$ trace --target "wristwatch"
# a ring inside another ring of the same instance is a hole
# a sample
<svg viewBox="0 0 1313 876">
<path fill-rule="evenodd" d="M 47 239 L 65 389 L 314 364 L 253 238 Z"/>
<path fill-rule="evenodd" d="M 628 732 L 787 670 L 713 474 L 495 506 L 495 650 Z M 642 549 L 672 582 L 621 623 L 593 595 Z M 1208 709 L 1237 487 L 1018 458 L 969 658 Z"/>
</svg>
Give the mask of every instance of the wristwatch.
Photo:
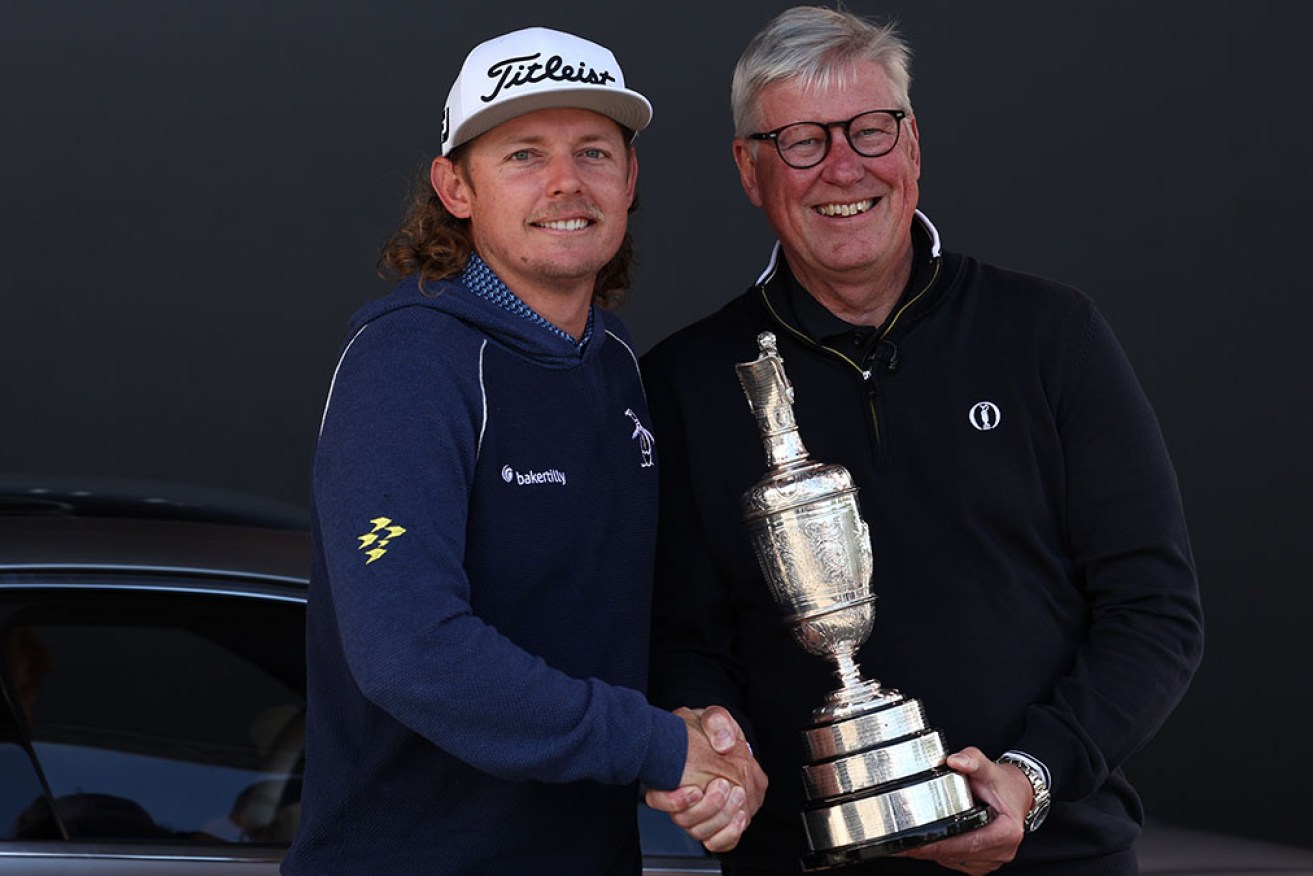
<svg viewBox="0 0 1313 876">
<path fill-rule="evenodd" d="M 1033 791 L 1033 803 L 1023 820 L 1024 829 L 1028 833 L 1037 830 L 1045 819 L 1049 811 L 1051 802 L 1049 786 L 1042 773 L 1026 760 L 1011 754 L 1004 754 L 998 758 L 997 762 L 1010 764 L 1019 768 L 1030 784 Z"/>
</svg>

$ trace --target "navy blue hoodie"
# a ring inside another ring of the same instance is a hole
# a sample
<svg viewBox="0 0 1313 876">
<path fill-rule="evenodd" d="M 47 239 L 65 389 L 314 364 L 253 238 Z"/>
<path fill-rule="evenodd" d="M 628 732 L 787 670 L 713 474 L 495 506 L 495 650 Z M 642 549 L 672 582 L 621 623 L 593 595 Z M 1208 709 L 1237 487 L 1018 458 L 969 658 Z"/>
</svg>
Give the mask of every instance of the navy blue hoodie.
<svg viewBox="0 0 1313 876">
<path fill-rule="evenodd" d="M 607 873 L 637 871 L 636 791 L 639 781 L 664 789 L 678 785 L 687 748 L 683 722 L 644 700 L 658 474 L 632 342 L 618 320 L 594 308 L 592 333 L 582 347 L 451 282 L 427 283 L 422 292 L 413 278 L 356 314 L 330 391 L 314 464 L 314 562 L 309 597 L 307 758 L 301 830 L 282 868 L 285 874 L 532 872 Z"/>
</svg>

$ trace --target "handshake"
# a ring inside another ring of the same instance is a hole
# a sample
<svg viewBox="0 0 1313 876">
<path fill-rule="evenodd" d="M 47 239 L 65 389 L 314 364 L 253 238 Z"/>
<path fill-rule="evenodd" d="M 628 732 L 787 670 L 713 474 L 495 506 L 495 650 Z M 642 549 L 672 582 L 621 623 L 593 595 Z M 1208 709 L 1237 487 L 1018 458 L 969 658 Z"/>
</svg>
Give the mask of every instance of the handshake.
<svg viewBox="0 0 1313 876">
<path fill-rule="evenodd" d="M 763 801 L 768 781 L 757 762 L 739 725 L 725 708 L 714 706 L 703 709 L 678 708 L 674 713 L 684 719 L 688 735 L 688 752 L 679 788 L 669 791 L 648 790 L 645 799 L 648 807 L 668 813 L 675 823 L 712 852 L 723 852 L 734 848 Z"/>
</svg>

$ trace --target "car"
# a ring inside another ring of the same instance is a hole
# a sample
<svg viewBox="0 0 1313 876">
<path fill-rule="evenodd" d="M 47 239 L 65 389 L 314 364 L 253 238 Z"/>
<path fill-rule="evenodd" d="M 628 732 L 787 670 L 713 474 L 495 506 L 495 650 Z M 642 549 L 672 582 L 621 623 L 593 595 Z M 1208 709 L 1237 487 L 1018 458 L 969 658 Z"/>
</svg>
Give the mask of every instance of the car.
<svg viewBox="0 0 1313 876">
<path fill-rule="evenodd" d="M 0 874 L 273 874 L 298 825 L 304 747 L 304 612 L 310 545 L 304 510 L 220 491 L 123 482 L 0 479 L 0 799 Z M 1141 871 L 1147 874 L 1313 873 L 1313 852 L 1153 826 L 1146 832 Z M 717 873 L 717 862 L 661 814 L 639 806 L 646 876 Z"/>
<path fill-rule="evenodd" d="M 4 663 L 5 706 L 0 722 L 0 873 L 274 873 L 299 814 L 304 696 L 304 607 L 309 546 L 303 515 L 271 513 L 252 504 L 147 492 L 129 496 L 102 485 L 78 489 L 42 484 L 0 491 L 0 650 Z"/>
<path fill-rule="evenodd" d="M 219 491 L 131 483 L 0 479 L 0 745 L 0 873 L 274 874 L 299 820 L 305 705 L 304 610 L 310 549 L 304 510 Z M 714 860 L 660 814 L 645 810 L 649 876 L 717 872 Z"/>
</svg>

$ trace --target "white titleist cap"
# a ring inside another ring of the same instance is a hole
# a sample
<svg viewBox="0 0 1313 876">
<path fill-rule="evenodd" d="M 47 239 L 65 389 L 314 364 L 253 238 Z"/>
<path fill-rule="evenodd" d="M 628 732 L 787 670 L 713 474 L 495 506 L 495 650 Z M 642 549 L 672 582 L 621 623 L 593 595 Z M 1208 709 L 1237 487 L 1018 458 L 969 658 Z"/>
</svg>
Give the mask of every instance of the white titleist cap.
<svg viewBox="0 0 1313 876">
<path fill-rule="evenodd" d="M 640 94 L 624 87 L 624 76 L 612 52 L 596 43 L 559 31 L 537 27 L 516 31 L 482 43 L 470 51 L 449 94 L 443 118 L 442 155 L 513 117 L 537 110 L 551 108 L 580 108 L 598 112 L 636 132 L 648 126 L 652 115 L 651 104 Z"/>
</svg>

